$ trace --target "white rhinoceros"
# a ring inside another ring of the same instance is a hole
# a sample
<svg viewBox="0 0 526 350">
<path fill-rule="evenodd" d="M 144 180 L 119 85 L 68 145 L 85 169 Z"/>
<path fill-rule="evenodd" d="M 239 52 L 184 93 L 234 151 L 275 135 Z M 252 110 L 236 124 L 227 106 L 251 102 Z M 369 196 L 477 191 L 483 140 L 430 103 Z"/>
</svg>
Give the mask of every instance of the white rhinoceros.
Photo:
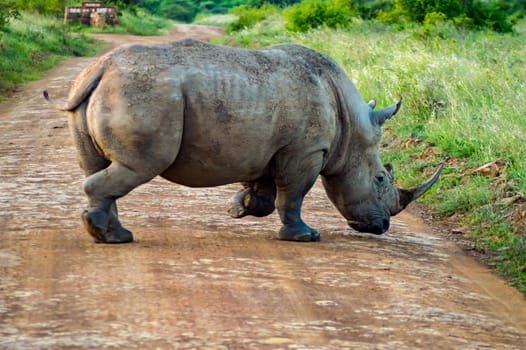
<svg viewBox="0 0 526 350">
<path fill-rule="evenodd" d="M 320 174 L 329 198 L 354 229 L 380 234 L 388 230 L 390 219 L 427 190 L 438 178 L 442 167 L 424 184 L 409 191 L 394 187 L 391 167 L 381 165 L 378 152 L 382 124 L 399 110 L 400 103 L 374 112 L 374 101 L 366 103 L 345 73 L 331 58 L 305 47 L 288 44 L 255 50 L 218 46 L 191 39 L 184 39 L 171 44 L 155 46 L 129 45 L 115 49 L 85 69 L 75 81 L 66 104 L 59 109 L 67 112 L 70 127 L 78 152 L 79 163 L 86 175 L 84 189 L 89 199 L 89 207 L 82 215 L 85 228 L 97 242 L 118 243 L 133 241 L 132 233 L 123 227 L 118 218 L 116 200 L 159 175 L 175 183 L 195 187 L 215 186 L 239 182 L 245 187 L 230 200 L 229 214 L 233 217 L 269 215 L 277 207 L 283 225 L 279 232 L 279 239 L 300 241 L 318 241 L 320 234 L 303 222 L 300 215 L 303 199 Z"/>
</svg>

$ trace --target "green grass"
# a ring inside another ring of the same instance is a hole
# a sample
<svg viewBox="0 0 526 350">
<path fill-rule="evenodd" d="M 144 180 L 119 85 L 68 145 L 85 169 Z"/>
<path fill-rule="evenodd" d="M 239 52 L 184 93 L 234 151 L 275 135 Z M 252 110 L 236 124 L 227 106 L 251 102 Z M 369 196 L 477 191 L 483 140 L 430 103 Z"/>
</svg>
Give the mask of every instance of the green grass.
<svg viewBox="0 0 526 350">
<path fill-rule="evenodd" d="M 17 85 L 31 80 L 35 80 L 41 77 L 43 72 L 53 67 L 61 60 L 67 57 L 76 56 L 93 55 L 103 46 L 87 36 L 72 33 L 59 21 L 36 14 L 23 13 L 21 19 L 13 21 L 4 31 L 0 31 L 0 100 L 12 89 Z"/>
<path fill-rule="evenodd" d="M 391 104 L 403 95 L 404 99 L 401 112 L 386 124 L 382 152 L 383 161 L 394 163 L 398 183 L 404 187 L 413 186 L 428 176 L 438 162 L 447 161 L 447 167 L 440 182 L 421 200 L 445 221 L 453 218 L 468 227 L 466 236 L 473 241 L 473 245 L 492 254 L 496 268 L 521 290 L 526 292 L 526 217 L 526 164 L 524 160 L 526 139 L 526 52 L 526 22 L 518 23 L 515 33 L 506 35 L 483 31 L 475 32 L 460 30 L 445 24 L 425 28 L 416 26 L 403 31 L 382 24 L 357 21 L 349 29 L 333 30 L 324 28 L 301 34 L 286 32 L 282 19 L 276 16 L 248 29 L 233 33 L 221 40 L 226 43 L 254 47 L 289 41 L 302 44 L 328 54 L 341 64 L 366 100 L 374 98 L 379 106 Z M 498 159 L 506 159 L 508 164 L 498 177 L 487 177 L 475 172 L 478 167 Z M 412 143 L 407 140 L 421 140 Z"/>
<path fill-rule="evenodd" d="M 229 24 L 237 20 L 238 17 L 232 14 L 204 14 L 202 13 L 197 15 L 197 16 L 193 23 L 195 24 L 213 26 L 222 26 L 226 27 Z"/>
</svg>

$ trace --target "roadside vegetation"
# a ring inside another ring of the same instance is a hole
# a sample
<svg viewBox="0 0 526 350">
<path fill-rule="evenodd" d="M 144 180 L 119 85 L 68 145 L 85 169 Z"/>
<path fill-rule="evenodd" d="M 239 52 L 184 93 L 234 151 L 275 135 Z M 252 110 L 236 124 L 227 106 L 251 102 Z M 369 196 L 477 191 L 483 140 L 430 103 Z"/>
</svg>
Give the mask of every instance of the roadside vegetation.
<svg viewBox="0 0 526 350">
<path fill-rule="evenodd" d="M 22 6 L 15 1 L 7 0 L 0 8 L 0 102 L 19 84 L 40 78 L 45 71 L 57 65 L 62 59 L 73 56 L 88 56 L 93 55 L 103 47 L 103 43 L 96 41 L 86 33 L 103 31 L 118 33 L 127 33 L 139 35 L 157 35 L 171 27 L 172 21 L 150 15 L 144 9 L 136 8 L 125 10 L 120 13 L 120 24 L 114 27 L 94 28 L 79 26 L 68 26 L 63 24 L 64 1 L 46 1 L 42 0 L 24 1 Z"/>
<path fill-rule="evenodd" d="M 385 106 L 403 96 L 402 112 L 386 124 L 382 145 L 382 159 L 395 165 L 397 183 L 404 187 L 416 185 L 429 176 L 440 162 L 448 164 L 440 181 L 422 201 L 437 221 L 446 224 L 450 237 L 468 244 L 467 248 L 483 253 L 497 270 L 522 291 L 526 292 L 526 163 L 524 159 L 526 139 L 526 97 L 524 93 L 526 78 L 526 21 L 515 22 L 506 17 L 506 23 L 513 24 L 511 32 L 504 34 L 495 31 L 495 27 L 469 28 L 443 16 L 434 16 L 435 20 L 417 22 L 404 19 L 396 24 L 379 20 L 365 20 L 358 14 L 349 13 L 344 25 L 332 25 L 334 11 L 328 11 L 329 22 L 306 27 L 291 13 L 303 5 L 310 11 L 313 1 L 274 11 L 239 30 L 231 23 L 229 35 L 217 40 L 225 44 L 258 47 L 283 42 L 298 43 L 328 54 L 343 66 L 366 100 L 376 99 L 378 105 Z M 250 11 L 244 7 L 231 12 Z M 310 16 L 302 16 L 307 22 Z"/>
<path fill-rule="evenodd" d="M 24 82 L 41 78 L 42 72 L 54 67 L 63 57 L 93 55 L 102 46 L 94 40 L 83 35 L 73 35 L 68 29 L 55 19 L 33 13 L 21 12 L 0 30 L 0 100 L 4 99 L 6 94 L 20 84 Z"/>
</svg>

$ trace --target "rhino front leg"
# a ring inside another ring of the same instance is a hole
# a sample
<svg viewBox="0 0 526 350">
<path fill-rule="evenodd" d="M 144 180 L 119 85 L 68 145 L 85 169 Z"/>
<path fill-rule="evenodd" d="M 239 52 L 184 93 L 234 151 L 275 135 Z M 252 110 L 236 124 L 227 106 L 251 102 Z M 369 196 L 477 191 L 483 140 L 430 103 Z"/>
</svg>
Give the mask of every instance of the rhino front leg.
<svg viewBox="0 0 526 350">
<path fill-rule="evenodd" d="M 283 225 L 279 232 L 279 239 L 283 240 L 307 242 L 320 240 L 320 233 L 306 224 L 301 217 L 301 210 L 304 197 L 313 186 L 320 171 L 323 157 L 322 154 L 313 154 L 300 162 L 293 160 L 285 161 L 286 167 L 283 171 L 279 171 L 276 178 L 277 190 L 277 208 Z"/>
<path fill-rule="evenodd" d="M 248 215 L 260 217 L 266 216 L 272 213 L 275 209 L 276 187 L 272 178 L 267 178 L 252 182 L 241 183 L 245 188 L 236 193 L 230 200 L 228 208 L 228 212 L 232 218 L 241 218 Z"/>
</svg>

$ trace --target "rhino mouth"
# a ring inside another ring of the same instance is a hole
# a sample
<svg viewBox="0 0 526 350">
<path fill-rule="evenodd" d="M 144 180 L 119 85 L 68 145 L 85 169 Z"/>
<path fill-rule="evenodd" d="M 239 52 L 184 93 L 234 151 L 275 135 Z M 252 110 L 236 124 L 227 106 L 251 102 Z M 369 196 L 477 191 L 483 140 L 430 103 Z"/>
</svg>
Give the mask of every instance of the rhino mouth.
<svg viewBox="0 0 526 350">
<path fill-rule="evenodd" d="M 360 221 L 352 220 L 348 220 L 348 225 L 353 229 L 360 232 L 369 233 L 379 235 L 383 234 L 388 231 L 390 224 L 390 220 L 385 218 L 380 218 L 371 222 L 365 223 Z"/>
</svg>

